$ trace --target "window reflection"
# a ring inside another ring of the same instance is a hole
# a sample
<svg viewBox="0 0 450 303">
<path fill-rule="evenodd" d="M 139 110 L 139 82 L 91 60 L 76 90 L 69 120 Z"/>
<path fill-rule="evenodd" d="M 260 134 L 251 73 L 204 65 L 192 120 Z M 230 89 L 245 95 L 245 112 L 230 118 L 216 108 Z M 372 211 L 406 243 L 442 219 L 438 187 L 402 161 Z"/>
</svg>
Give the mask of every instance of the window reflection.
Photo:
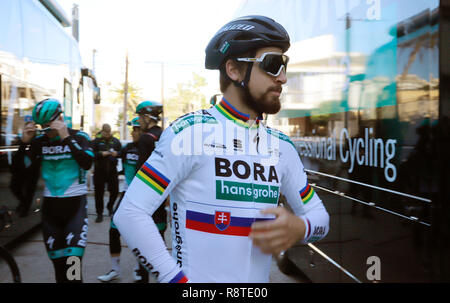
<svg viewBox="0 0 450 303">
<path fill-rule="evenodd" d="M 284 25 L 290 34 L 292 43 L 288 53 L 291 59 L 287 70 L 287 83 L 283 89 L 282 109 L 277 115 L 268 117 L 268 123 L 289 135 L 294 143 L 308 173 L 309 182 L 329 191 L 319 189 L 320 195 L 331 215 L 332 229 L 324 242 L 319 244 L 329 256 L 359 277 L 366 277 L 361 266 L 362 255 L 376 255 L 389 264 L 384 269 L 384 281 L 429 281 L 430 265 L 430 247 L 431 205 L 438 205 L 438 178 L 440 169 L 437 158 L 439 142 L 448 141 L 448 125 L 438 125 L 439 105 L 439 13 L 437 0 L 369 0 L 265 1 L 264 8 L 257 9 L 256 1 L 247 0 L 239 12 L 240 16 L 258 13 L 270 16 Z M 334 270 L 324 265 L 313 270 L 301 267 L 315 280 L 322 282 L 346 281 L 345 275 L 327 275 Z M 289 253 L 297 264 L 304 264 L 304 252 L 299 248 Z"/>
<path fill-rule="evenodd" d="M 383 138 L 384 142 L 391 140 L 397 141 L 394 163 L 396 171 L 418 139 L 414 131 L 424 116 L 436 121 L 438 115 L 438 91 L 439 83 L 437 62 L 434 58 L 438 56 L 438 26 L 437 22 L 438 10 L 428 8 L 429 2 L 419 1 L 407 6 L 405 1 L 382 1 L 379 6 L 368 7 L 366 3 L 355 1 L 346 2 L 338 1 L 333 5 L 329 4 L 326 10 L 321 10 L 321 14 L 327 14 L 327 21 L 308 31 L 309 36 L 293 42 L 289 52 L 291 59 L 288 70 L 288 81 L 284 89 L 282 100 L 283 106 L 279 114 L 274 117 L 269 117 L 269 122 L 289 135 L 300 148 L 311 137 L 337 138 L 337 145 L 348 144 L 339 140 L 339 135 L 345 130 L 350 138 L 364 137 L 366 130 L 370 132 L 370 139 Z M 312 157 L 305 161 L 323 163 L 325 172 L 335 165 L 344 167 L 351 165 L 342 160 L 337 163 L 327 163 L 317 157 Z M 377 178 L 383 176 L 383 170 L 371 170 Z M 348 174 L 348 168 L 343 176 L 358 178 L 357 174 Z M 387 186 L 398 179 L 389 177 L 382 182 L 389 180 Z M 314 5 L 325 5 L 323 0 Z M 302 26 L 303 22 L 299 21 L 297 26 Z M 304 8 L 309 6 L 304 3 Z"/>
</svg>

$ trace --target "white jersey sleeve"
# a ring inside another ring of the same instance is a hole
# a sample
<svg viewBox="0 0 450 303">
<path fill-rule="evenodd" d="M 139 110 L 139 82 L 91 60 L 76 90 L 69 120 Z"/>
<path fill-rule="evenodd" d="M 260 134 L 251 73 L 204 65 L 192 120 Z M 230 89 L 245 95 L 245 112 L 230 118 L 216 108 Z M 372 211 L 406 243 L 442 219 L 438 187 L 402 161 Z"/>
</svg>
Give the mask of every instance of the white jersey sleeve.
<svg viewBox="0 0 450 303">
<path fill-rule="evenodd" d="M 301 243 L 315 242 L 325 237 L 329 229 L 329 216 L 321 200 L 313 188 L 308 182 L 304 167 L 297 152 L 292 144 L 288 144 L 288 148 L 286 148 L 284 157 L 282 157 L 283 164 L 285 168 L 285 173 L 281 182 L 281 191 L 286 198 L 289 205 L 297 216 L 304 220 L 306 227 L 305 235 Z"/>
<path fill-rule="evenodd" d="M 165 200 L 175 185 L 185 177 L 186 173 L 190 171 L 191 158 L 176 152 L 176 147 L 172 144 L 177 142 L 175 132 L 169 127 L 163 133 L 155 149 L 142 167 L 138 170 L 113 218 L 114 223 L 132 251 L 143 265 L 161 282 L 187 282 L 187 279 L 168 251 L 155 223 L 151 216 L 155 211 Z"/>
</svg>

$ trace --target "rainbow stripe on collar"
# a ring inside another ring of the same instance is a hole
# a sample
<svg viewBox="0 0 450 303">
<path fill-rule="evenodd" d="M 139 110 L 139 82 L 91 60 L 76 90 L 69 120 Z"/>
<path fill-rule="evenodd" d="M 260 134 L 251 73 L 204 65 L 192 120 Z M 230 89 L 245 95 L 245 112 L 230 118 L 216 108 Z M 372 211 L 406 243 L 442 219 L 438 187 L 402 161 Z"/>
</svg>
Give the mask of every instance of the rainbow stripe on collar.
<svg viewBox="0 0 450 303">
<path fill-rule="evenodd" d="M 253 125 L 250 126 L 248 122 L 250 118 L 251 117 L 247 114 L 243 113 L 238 110 L 227 101 L 224 98 L 214 107 L 228 119 L 241 126 L 248 128 L 258 128 L 259 124 L 259 123 L 262 119 L 262 117 L 258 117 Z"/>
</svg>

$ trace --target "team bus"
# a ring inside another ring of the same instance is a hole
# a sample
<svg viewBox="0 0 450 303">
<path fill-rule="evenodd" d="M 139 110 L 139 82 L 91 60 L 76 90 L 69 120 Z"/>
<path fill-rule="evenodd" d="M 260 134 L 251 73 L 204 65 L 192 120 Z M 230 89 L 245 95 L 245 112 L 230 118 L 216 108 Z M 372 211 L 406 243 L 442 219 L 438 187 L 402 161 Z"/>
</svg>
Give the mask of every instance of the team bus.
<svg viewBox="0 0 450 303">
<path fill-rule="evenodd" d="M 237 11 L 236 16 L 259 14 L 270 16 L 285 26 L 290 35 L 292 43 L 287 53 L 290 57 L 287 73 L 287 82 L 282 93 L 282 109 L 277 115 L 268 118 L 267 123 L 289 135 L 301 157 L 310 182 L 323 201 L 330 215 L 330 232 L 321 242 L 296 246 L 284 253 L 303 273 L 306 280 L 315 282 L 411 282 L 450 281 L 449 243 L 450 227 L 450 189 L 448 152 L 450 148 L 449 99 L 449 1 L 425 0 L 380 0 L 290 1 L 278 0 L 261 2 L 248 0 Z"/>
<path fill-rule="evenodd" d="M 83 67 L 77 40 L 63 28 L 72 24 L 55 0 L 1 0 L 0 5 L 0 106 L 1 110 L 0 123 L 0 245 L 6 245 L 38 224 L 40 220 L 39 207 L 39 186 L 27 217 L 19 217 L 15 211 L 19 202 L 10 189 L 11 177 L 10 168 L 12 156 L 18 147 L 18 139 L 24 127 L 25 119 L 29 119 L 34 105 L 39 101 L 46 98 L 56 98 L 62 102 L 65 122 L 72 128 L 81 129 L 89 134 L 93 131 L 94 105 L 100 102 L 100 90 L 97 85 L 96 79 L 91 70 Z"/>
</svg>

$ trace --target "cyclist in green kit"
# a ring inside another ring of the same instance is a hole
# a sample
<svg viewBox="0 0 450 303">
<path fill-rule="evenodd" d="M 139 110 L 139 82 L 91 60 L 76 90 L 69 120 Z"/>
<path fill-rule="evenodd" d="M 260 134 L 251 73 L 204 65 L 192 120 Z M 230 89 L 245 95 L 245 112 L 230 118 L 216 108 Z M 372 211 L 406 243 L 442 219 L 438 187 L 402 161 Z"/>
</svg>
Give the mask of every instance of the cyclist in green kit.
<svg viewBox="0 0 450 303">
<path fill-rule="evenodd" d="M 55 99 L 46 99 L 37 103 L 32 112 L 33 123 L 29 123 L 25 126 L 19 148 L 14 160 L 18 167 L 18 171 L 25 167 L 32 165 L 36 170 L 40 170 L 45 183 L 44 196 L 42 207 L 43 236 L 48 255 L 54 266 L 56 282 L 82 282 L 81 263 L 87 240 L 88 225 L 86 196 L 87 192 L 86 179 L 86 171 L 91 167 L 94 157 L 93 151 L 90 147 L 89 136 L 84 132 L 68 128 L 63 121 L 61 103 Z M 79 264 L 79 270 L 69 273 L 68 269 L 75 264 Z M 36 124 L 42 125 L 43 134 L 38 135 Z"/>
</svg>

